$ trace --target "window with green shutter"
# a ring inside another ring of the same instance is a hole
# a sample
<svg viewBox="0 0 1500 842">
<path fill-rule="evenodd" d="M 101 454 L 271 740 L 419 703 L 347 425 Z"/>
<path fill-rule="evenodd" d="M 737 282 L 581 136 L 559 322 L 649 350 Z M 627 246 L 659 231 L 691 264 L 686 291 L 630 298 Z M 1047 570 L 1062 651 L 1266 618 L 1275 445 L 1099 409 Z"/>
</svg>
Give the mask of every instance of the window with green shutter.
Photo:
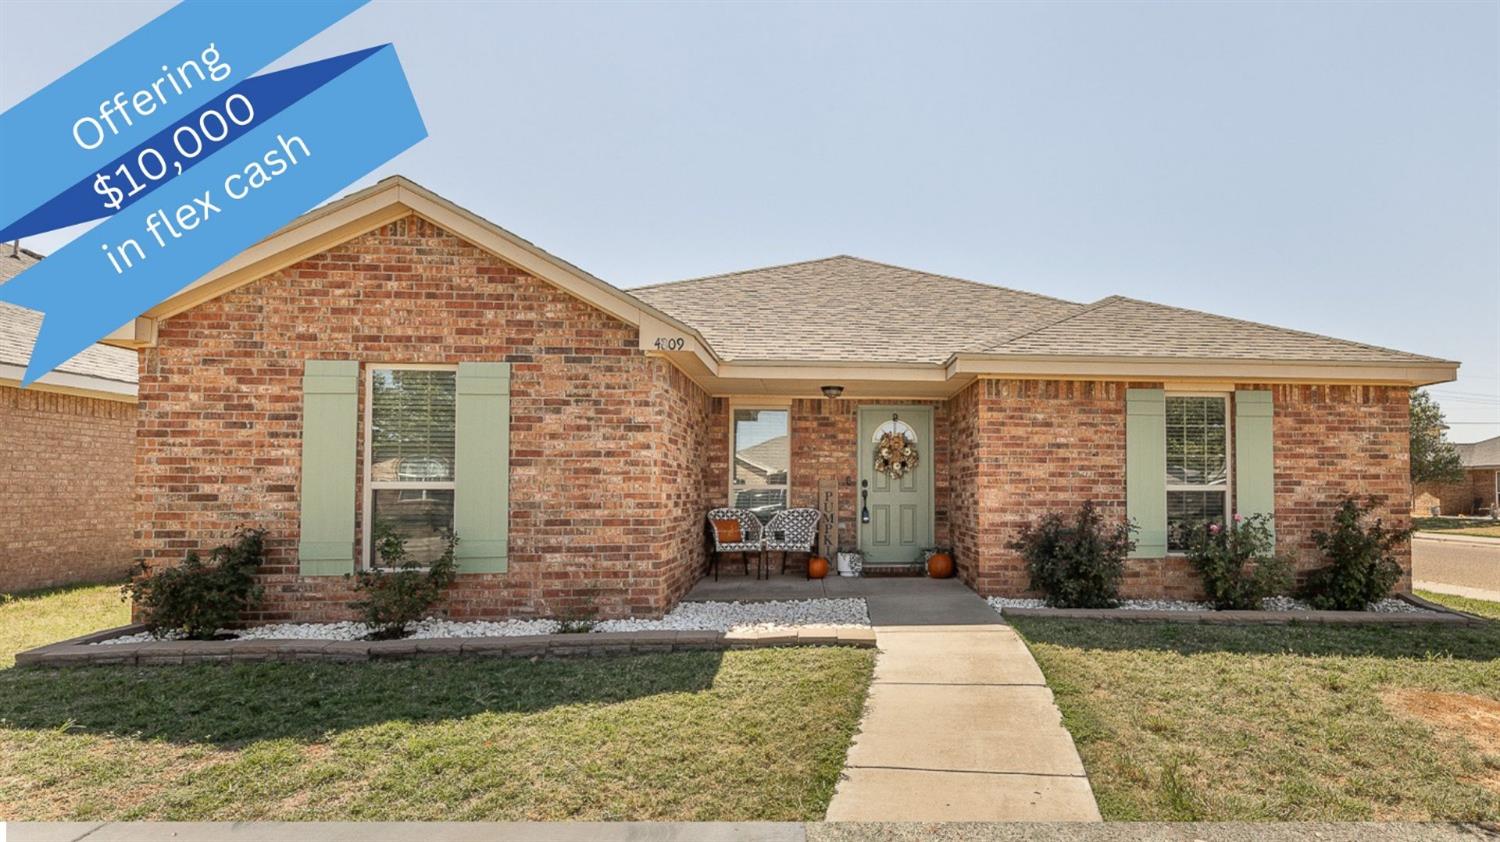
<svg viewBox="0 0 1500 842">
<path fill-rule="evenodd" d="M 1227 398 L 1221 395 L 1167 395 L 1164 402 L 1165 468 L 1167 551 L 1185 552 L 1190 531 L 1209 522 L 1223 522 L 1229 514 L 1229 430 Z"/>
<path fill-rule="evenodd" d="M 446 549 L 446 537 L 454 528 L 455 505 L 457 372 L 453 366 L 372 366 L 368 367 L 365 505 L 365 564 L 375 566 L 381 562 L 374 548 L 386 533 L 404 538 L 408 559 L 421 565 L 438 559 Z"/>
</svg>

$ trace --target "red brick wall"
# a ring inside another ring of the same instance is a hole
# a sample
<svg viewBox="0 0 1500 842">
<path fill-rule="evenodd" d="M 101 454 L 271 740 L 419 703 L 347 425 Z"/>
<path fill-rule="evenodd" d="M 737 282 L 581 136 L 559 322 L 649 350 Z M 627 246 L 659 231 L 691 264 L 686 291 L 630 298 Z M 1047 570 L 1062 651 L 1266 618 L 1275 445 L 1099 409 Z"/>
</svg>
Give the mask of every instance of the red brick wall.
<svg viewBox="0 0 1500 842">
<path fill-rule="evenodd" d="M 965 580 L 985 595 L 1015 595 L 1027 591 L 1028 579 L 1022 559 L 1004 546 L 1017 537 L 1025 524 L 1052 510 L 1073 511 L 1087 499 L 1099 504 L 1108 518 L 1124 517 L 1124 383 L 1078 381 L 980 380 L 952 399 L 954 457 L 952 484 L 959 496 L 954 527 L 960 571 Z"/>
<path fill-rule="evenodd" d="M 12 592 L 75 583 L 123 579 L 131 563 L 131 504 L 132 454 L 136 409 L 135 404 L 0 386 L 0 464 L 5 466 L 6 483 L 0 485 L 0 558 L 0 592 Z"/>
<path fill-rule="evenodd" d="M 661 581 L 653 592 L 634 595 L 649 598 L 662 605 L 672 605 L 694 584 L 705 565 L 705 512 L 717 505 L 725 486 L 714 484 L 714 473 L 707 468 L 715 443 L 713 418 L 716 402 L 676 367 L 656 361 L 654 402 L 658 412 L 658 439 L 655 490 L 666 497 L 665 525 L 657 555 Z"/>
<path fill-rule="evenodd" d="M 949 400 L 947 408 L 949 423 L 951 455 L 948 472 L 951 491 L 949 517 L 951 539 L 958 576 L 971 587 L 987 595 L 1005 593 L 998 582 L 980 582 L 982 557 L 995 532 L 991 524 L 991 513 L 995 508 L 998 489 L 982 484 L 981 477 L 987 470 L 984 464 L 988 450 L 984 447 L 981 414 L 982 395 L 986 390 L 983 381 L 976 381 Z"/>
<path fill-rule="evenodd" d="M 1051 510 L 1073 511 L 1087 499 L 1100 504 L 1108 518 L 1125 516 L 1125 391 L 1131 387 L 1160 387 L 1154 383 L 982 380 L 949 401 L 954 456 L 951 469 L 954 492 L 953 531 L 961 576 L 984 595 L 1024 595 L 1028 584 L 1023 559 L 1005 547 L 1026 523 Z M 1240 384 L 1237 388 L 1268 388 L 1273 391 L 1276 513 L 1278 550 L 1293 555 L 1300 571 L 1321 565 L 1311 539 L 1312 531 L 1329 527 L 1333 511 L 1344 494 L 1377 497 L 1380 515 L 1399 526 L 1408 523 L 1410 493 L 1407 462 L 1407 392 L 1403 388 Z M 1130 559 L 1122 592 L 1127 597 L 1194 598 L 1202 594 L 1197 575 L 1183 558 Z M 1409 571 L 1409 553 L 1402 552 L 1402 565 Z M 1400 587 L 1409 589 L 1409 575 Z"/>
<path fill-rule="evenodd" d="M 463 574 L 445 607 L 455 617 L 543 616 L 638 616 L 660 614 L 686 586 L 700 560 L 687 536 L 703 513 L 692 512 L 703 445 L 693 428 L 708 411 L 704 393 L 661 361 L 640 353 L 635 329 L 414 216 L 327 251 L 159 324 L 159 346 L 146 352 L 140 389 L 141 443 L 137 456 L 136 530 L 140 551 L 154 563 L 176 563 L 187 549 L 217 544 L 243 523 L 268 529 L 265 611 L 256 620 L 321 620 L 345 617 L 350 593 L 343 577 L 300 577 L 296 559 L 303 361 L 310 358 L 448 364 L 469 360 L 503 360 L 512 363 L 510 570 L 503 574 Z"/>
<path fill-rule="evenodd" d="M 1342 496 L 1374 497 L 1378 504 L 1376 514 L 1398 528 L 1409 527 L 1411 494 L 1409 467 L 1409 390 L 1403 387 L 1280 385 L 1268 387 L 1273 391 L 1277 542 L 1279 550 L 1296 554 L 1300 571 L 1320 565 L 1310 533 L 1330 526 L 1332 516 Z M 1406 593 L 1410 588 L 1410 547 L 1404 547 L 1399 556 L 1405 574 L 1397 588 Z"/>
</svg>

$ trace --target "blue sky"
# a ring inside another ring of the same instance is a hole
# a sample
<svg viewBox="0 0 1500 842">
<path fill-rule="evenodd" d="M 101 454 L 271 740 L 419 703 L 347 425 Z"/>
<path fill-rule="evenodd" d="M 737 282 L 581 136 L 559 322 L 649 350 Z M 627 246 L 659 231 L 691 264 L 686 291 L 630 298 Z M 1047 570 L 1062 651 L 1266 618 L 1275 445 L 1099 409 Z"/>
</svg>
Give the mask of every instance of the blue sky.
<svg viewBox="0 0 1500 842">
<path fill-rule="evenodd" d="M 395 42 L 432 136 L 362 183 L 398 171 L 621 287 L 844 253 L 1084 301 L 1120 294 L 1462 360 L 1460 380 L 1434 388 L 1460 442 L 1500 433 L 1500 3 L 1444 3 L 666 4 L 510 4 L 375 1 L 277 63 L 280 67 L 384 42 Z M 160 12 L 168 3 L 9 2 L 0 6 L 0 108 L 9 107 Z M 66 231 L 27 241 L 44 252 L 66 241 Z"/>
</svg>

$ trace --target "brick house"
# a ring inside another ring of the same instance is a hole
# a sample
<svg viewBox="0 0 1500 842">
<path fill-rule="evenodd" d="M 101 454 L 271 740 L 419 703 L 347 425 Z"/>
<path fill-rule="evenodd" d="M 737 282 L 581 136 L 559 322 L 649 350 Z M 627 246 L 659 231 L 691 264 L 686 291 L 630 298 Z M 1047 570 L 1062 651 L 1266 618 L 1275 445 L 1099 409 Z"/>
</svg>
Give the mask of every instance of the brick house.
<svg viewBox="0 0 1500 842">
<path fill-rule="evenodd" d="M 1420 516 L 1432 514 L 1449 515 L 1483 515 L 1500 516 L 1500 435 L 1480 442 L 1455 444 L 1465 474 L 1461 481 L 1449 483 L 1419 483 L 1414 490 L 1413 512 Z"/>
<path fill-rule="evenodd" d="M 838 541 L 880 562 L 910 562 L 927 545 L 953 546 L 962 579 L 984 594 L 1020 594 L 1028 587 L 1021 560 L 1004 546 L 1025 521 L 1090 500 L 1142 526 L 1127 585 L 1130 595 L 1188 596 L 1198 586 L 1176 549 L 1182 525 L 1231 512 L 1275 512 L 1279 547 L 1311 564 L 1310 538 L 1344 494 L 1375 495 L 1390 520 L 1409 518 L 1408 389 L 1454 378 L 1457 363 L 1117 297 L 1085 305 L 845 256 L 622 291 L 402 178 L 392 178 L 312 212 L 140 317 L 109 341 L 141 350 L 135 510 L 137 550 L 152 563 L 169 564 L 249 523 L 269 530 L 265 621 L 346 617 L 350 571 L 372 563 L 372 535 L 389 528 L 406 535 L 418 553 L 433 552 L 440 529 L 456 529 L 461 573 L 446 607 L 454 617 L 662 614 L 703 574 L 705 511 L 729 502 L 764 510 L 815 504 L 820 484 L 837 488 Z M 895 483 L 872 471 L 873 439 L 893 428 L 916 438 L 919 468 Z"/>
<path fill-rule="evenodd" d="M 0 489 L 0 594 L 78 583 L 123 579 L 132 561 L 132 485 L 137 361 L 134 351 L 98 345 L 86 350 L 24 390 L 19 387 L 43 315 L 37 312 L 0 302 L 0 460 L 9 479 Z M 15 245 L 0 253 L 0 285 L 38 262 L 43 256 Z"/>
</svg>

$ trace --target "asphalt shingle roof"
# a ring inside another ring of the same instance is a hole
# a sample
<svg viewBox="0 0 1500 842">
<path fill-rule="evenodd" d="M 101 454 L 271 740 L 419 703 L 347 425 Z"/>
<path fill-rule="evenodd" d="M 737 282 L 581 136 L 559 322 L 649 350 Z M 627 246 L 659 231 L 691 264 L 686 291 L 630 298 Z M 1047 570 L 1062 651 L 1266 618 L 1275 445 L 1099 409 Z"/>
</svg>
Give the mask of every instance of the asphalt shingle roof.
<svg viewBox="0 0 1500 842">
<path fill-rule="evenodd" d="M 721 357 L 732 360 L 790 359 L 824 361 L 943 362 L 955 352 L 982 348 L 1015 331 L 1052 321 L 1080 310 L 1084 305 L 1041 295 L 907 269 L 847 256 L 836 257 L 625 290 L 637 298 L 700 331 Z"/>
<path fill-rule="evenodd" d="M 646 303 L 699 330 L 722 358 L 733 361 L 782 360 L 941 363 L 955 353 L 1054 356 L 1112 356 L 1169 358 L 1398 363 L 1436 361 L 1432 357 L 1116 296 L 1089 305 L 845 256 L 828 258 L 626 290 Z"/>
<path fill-rule="evenodd" d="M 1358 362 L 1395 362 L 1434 361 L 1430 357 L 1339 339 L 1113 295 L 1058 321 L 1012 337 L 985 350 L 991 353 L 1037 355 L 1082 355 Z"/>
<path fill-rule="evenodd" d="M 1465 467 L 1486 467 L 1500 465 L 1500 435 L 1489 439 L 1478 442 L 1454 445 L 1459 452 L 1461 464 Z"/>
<path fill-rule="evenodd" d="M 96 344 L 63 363 L 57 371 L 133 384 L 138 382 L 138 359 L 136 351 Z M 0 301 L 0 364 L 26 367 L 43 318 L 43 313 Z M 10 280 L 42 259 L 42 255 L 23 249 L 17 255 L 7 246 L 0 254 L 0 285 Z"/>
</svg>

